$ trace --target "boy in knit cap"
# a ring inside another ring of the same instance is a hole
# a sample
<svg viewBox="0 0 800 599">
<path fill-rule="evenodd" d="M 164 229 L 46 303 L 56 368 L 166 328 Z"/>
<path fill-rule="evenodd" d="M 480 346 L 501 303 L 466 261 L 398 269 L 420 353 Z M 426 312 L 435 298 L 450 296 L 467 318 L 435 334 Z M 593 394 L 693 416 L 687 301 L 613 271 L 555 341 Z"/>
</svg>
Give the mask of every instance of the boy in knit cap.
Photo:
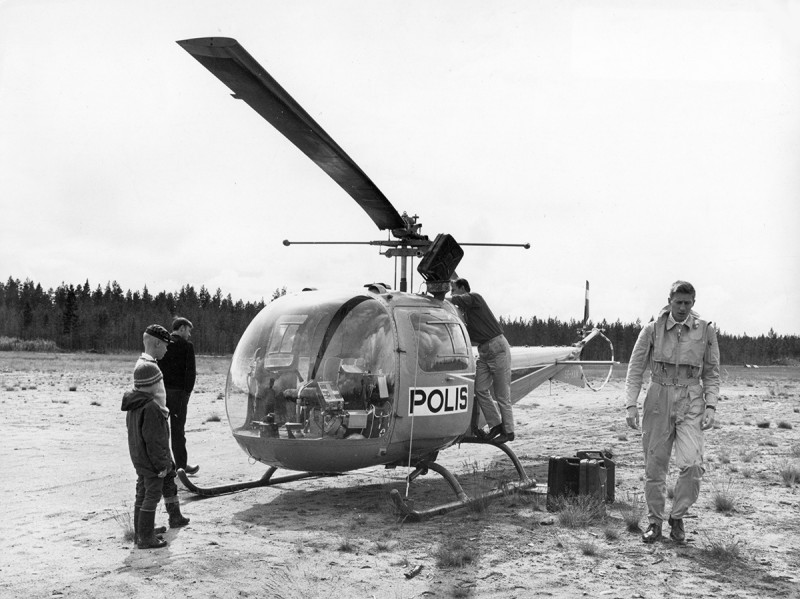
<svg viewBox="0 0 800 599">
<path fill-rule="evenodd" d="M 169 412 L 166 406 L 166 393 L 161 372 L 156 361 L 163 356 L 170 341 L 169 332 L 159 325 L 149 325 L 143 336 L 144 352 L 139 358 L 134 369 L 134 389 L 124 393 L 121 410 L 127 412 L 126 418 L 130 456 L 137 474 L 136 495 L 134 510 L 134 528 L 137 546 L 142 549 L 164 547 L 167 543 L 155 534 L 166 529 L 155 529 L 155 511 L 163 493 L 166 510 L 169 514 L 170 527 L 186 526 L 190 520 L 181 516 L 175 480 L 175 471 L 170 450 Z"/>
</svg>

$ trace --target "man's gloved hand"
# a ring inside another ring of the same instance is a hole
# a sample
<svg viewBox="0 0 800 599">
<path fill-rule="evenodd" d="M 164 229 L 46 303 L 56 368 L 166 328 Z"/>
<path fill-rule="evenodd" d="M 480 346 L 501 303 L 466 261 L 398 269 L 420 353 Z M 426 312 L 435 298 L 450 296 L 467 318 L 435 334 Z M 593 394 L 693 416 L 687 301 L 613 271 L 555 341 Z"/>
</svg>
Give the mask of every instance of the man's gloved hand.
<svg viewBox="0 0 800 599">
<path fill-rule="evenodd" d="M 170 471 L 170 467 L 166 468 L 162 471 L 158 473 L 158 477 L 161 478 L 165 478 L 169 471 Z"/>
<path fill-rule="evenodd" d="M 638 430 L 640 427 L 640 422 L 639 411 L 637 406 L 631 406 L 627 408 L 627 414 L 626 421 L 629 427 Z"/>
<path fill-rule="evenodd" d="M 706 407 L 704 417 L 701 426 L 701 430 L 707 430 L 712 428 L 715 422 L 716 410 L 710 407 Z"/>
</svg>

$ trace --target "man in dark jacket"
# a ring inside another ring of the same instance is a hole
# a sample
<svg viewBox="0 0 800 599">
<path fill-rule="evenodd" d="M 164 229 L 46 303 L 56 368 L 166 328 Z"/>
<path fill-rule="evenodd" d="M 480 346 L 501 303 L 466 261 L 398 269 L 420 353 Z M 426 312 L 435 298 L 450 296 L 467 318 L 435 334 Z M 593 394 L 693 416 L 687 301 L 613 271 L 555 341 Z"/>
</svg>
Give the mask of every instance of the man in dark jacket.
<svg viewBox="0 0 800 599">
<path fill-rule="evenodd" d="M 154 525 L 156 508 L 163 495 L 171 527 L 185 526 L 190 521 L 180 513 L 174 467 L 169 446 L 169 412 L 167 408 L 163 377 L 156 360 L 164 355 L 170 342 L 170 334 L 160 325 L 149 325 L 143 336 L 144 351 L 137 361 L 134 371 L 134 388 L 123 395 L 121 410 L 127 412 L 126 419 L 130 457 L 137 474 L 136 495 L 134 507 L 134 529 L 137 546 L 142 549 L 164 547 L 167 543 L 155 534 L 164 531 L 163 527 L 157 530 Z"/>
<path fill-rule="evenodd" d="M 193 344 L 189 341 L 193 325 L 187 318 L 177 317 L 173 320 L 171 342 L 165 355 L 157 362 L 163 374 L 167 397 L 166 401 L 170 414 L 171 445 L 177 468 L 183 468 L 187 474 L 196 474 L 199 470 L 199 465 L 189 465 L 186 446 L 185 429 L 189 399 L 194 387 L 196 376 L 196 368 Z"/>
</svg>

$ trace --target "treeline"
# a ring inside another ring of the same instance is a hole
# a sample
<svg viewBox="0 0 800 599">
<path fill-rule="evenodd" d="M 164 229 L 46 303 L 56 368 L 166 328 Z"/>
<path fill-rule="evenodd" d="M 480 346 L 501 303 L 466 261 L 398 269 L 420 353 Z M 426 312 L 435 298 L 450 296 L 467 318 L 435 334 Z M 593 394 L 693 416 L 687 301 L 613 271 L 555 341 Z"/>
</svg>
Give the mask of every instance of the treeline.
<svg viewBox="0 0 800 599">
<path fill-rule="evenodd" d="M 64 350 L 110 352 L 140 350 L 142 330 L 150 323 L 160 323 L 168 327 L 175 315 L 188 317 L 195 326 L 192 337 L 197 352 L 203 354 L 231 354 L 249 322 L 266 305 L 264 300 L 254 303 L 234 300 L 219 289 L 212 293 L 202 285 L 198 291 L 186 284 L 177 292 L 161 291 L 154 296 L 146 287 L 141 291 L 123 291 L 116 281 L 92 288 L 88 281 L 77 285 L 63 283 L 55 289 L 44 290 L 39 283 L 10 278 L 4 283 L 0 282 L 0 337 L 23 340 L 48 340 Z M 800 359 L 800 336 L 778 336 L 771 330 L 769 334 L 756 337 L 719 334 L 722 363 L 727 364 L 757 364 L 761 365 L 795 363 Z M 578 338 L 579 321 L 563 322 L 553 318 L 545 319 L 500 319 L 510 345 L 548 346 L 573 344 Z M 613 344 L 616 359 L 625 363 L 630 355 L 642 325 L 639 321 L 627 324 L 602 321 L 598 325 Z M 584 359 L 605 359 L 609 357 L 607 344 L 599 340 L 590 344 L 584 355 Z M 270 301 L 286 293 L 286 287 L 273 291 Z"/>
<path fill-rule="evenodd" d="M 731 335 L 718 331 L 718 338 L 722 363 L 734 365 L 742 364 L 761 365 L 800 365 L 800 336 L 779 336 L 771 329 L 768 334 L 756 337 Z M 547 346 L 552 345 L 570 345 L 578 339 L 581 323 L 573 320 L 563 323 L 556 319 L 541 320 L 534 317 L 528 320 L 520 319 L 500 319 L 506 336 L 511 345 Z M 596 325 L 613 344 L 615 360 L 627 363 L 643 324 L 639 321 L 627 324 L 618 321 L 611 324 L 604 320 Z M 583 358 L 590 360 L 609 359 L 609 346 L 601 340 L 595 340 L 587 346 Z"/>
<path fill-rule="evenodd" d="M 41 285 L 28 280 L 21 282 L 10 277 L 6 283 L 0 283 L 0 336 L 28 340 L 39 339 L 52 340 L 60 349 L 105 352 L 141 350 L 142 333 L 148 324 L 159 323 L 170 329 L 172 318 L 177 315 L 188 317 L 194 324 L 192 339 L 198 354 L 231 354 L 245 328 L 266 303 L 262 300 L 256 303 L 236 301 L 218 289 L 213 294 L 203 286 L 197 291 L 188 284 L 176 292 L 160 292 L 153 296 L 146 287 L 141 291 L 123 291 L 116 281 L 92 288 L 88 282 L 76 285 L 63 283 L 55 289 L 44 290 Z M 276 290 L 273 298 L 286 291 Z"/>
</svg>

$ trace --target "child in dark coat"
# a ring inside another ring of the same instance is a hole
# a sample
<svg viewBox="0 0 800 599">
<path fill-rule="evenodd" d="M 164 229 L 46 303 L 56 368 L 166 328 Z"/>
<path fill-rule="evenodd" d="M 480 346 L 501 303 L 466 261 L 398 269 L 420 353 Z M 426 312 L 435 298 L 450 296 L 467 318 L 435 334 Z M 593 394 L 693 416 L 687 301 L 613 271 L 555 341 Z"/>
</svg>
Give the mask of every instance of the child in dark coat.
<svg viewBox="0 0 800 599">
<path fill-rule="evenodd" d="M 127 412 L 126 420 L 129 450 L 132 462 L 137 473 L 136 496 L 134 508 L 134 526 L 137 546 L 142 549 L 164 547 L 167 543 L 155 534 L 165 529 L 155 530 L 155 511 L 163 493 L 171 527 L 187 525 L 190 521 L 180 514 L 173 461 L 170 450 L 169 412 L 166 406 L 166 396 L 162 374 L 158 367 L 156 360 L 163 357 L 170 339 L 169 333 L 160 325 L 149 325 L 143 335 L 144 353 L 139 357 L 134 370 L 134 389 L 124 393 L 121 410 Z"/>
</svg>

